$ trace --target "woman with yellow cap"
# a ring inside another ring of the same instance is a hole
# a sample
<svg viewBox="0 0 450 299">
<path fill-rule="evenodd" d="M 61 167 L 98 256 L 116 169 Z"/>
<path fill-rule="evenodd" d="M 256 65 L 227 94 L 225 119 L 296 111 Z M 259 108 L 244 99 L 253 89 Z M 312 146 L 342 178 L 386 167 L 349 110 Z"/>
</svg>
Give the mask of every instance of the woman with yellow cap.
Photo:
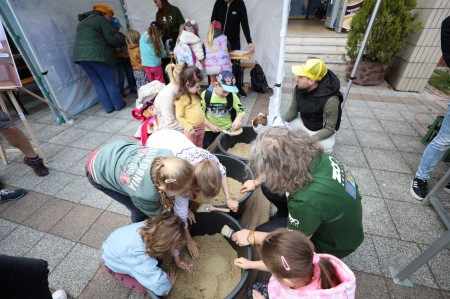
<svg viewBox="0 0 450 299">
<path fill-rule="evenodd" d="M 117 84 L 115 80 L 115 56 L 114 47 L 121 47 L 125 45 L 125 37 L 122 33 L 116 34 L 113 33 L 108 22 L 114 14 L 113 9 L 104 4 L 93 4 L 93 10 L 79 15 L 77 19 L 81 22 L 78 24 L 73 53 L 74 62 L 79 64 L 85 71 L 92 82 L 105 111 L 109 113 L 120 110 L 126 106 L 119 92 Z"/>
</svg>

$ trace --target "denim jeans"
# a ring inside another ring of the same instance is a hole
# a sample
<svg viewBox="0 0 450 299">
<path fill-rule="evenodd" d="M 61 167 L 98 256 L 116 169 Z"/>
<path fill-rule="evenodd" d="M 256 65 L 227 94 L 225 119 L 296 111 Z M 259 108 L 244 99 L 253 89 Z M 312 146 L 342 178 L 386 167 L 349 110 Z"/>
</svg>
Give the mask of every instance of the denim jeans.
<svg viewBox="0 0 450 299">
<path fill-rule="evenodd" d="M 119 93 L 119 90 L 115 80 L 115 72 L 113 68 L 102 62 L 94 61 L 81 61 L 80 65 L 85 71 L 92 82 L 96 91 L 97 95 L 101 102 L 105 111 L 109 113 L 115 110 L 121 110 L 126 104 Z"/>
<path fill-rule="evenodd" d="M 119 62 L 116 63 L 116 68 L 118 84 L 120 95 L 125 94 L 124 86 L 125 80 L 125 76 L 126 76 L 129 89 L 130 93 L 134 93 L 137 94 L 136 87 L 136 82 L 133 74 L 133 70 L 129 59 L 124 59 L 123 61 Z"/>
<path fill-rule="evenodd" d="M 431 141 L 425 149 L 423 154 L 417 171 L 414 176 L 422 180 L 426 180 L 430 179 L 430 175 L 431 173 L 444 156 L 447 151 L 450 147 L 450 102 L 449 100 L 446 113 L 440 128 L 439 132 L 435 138 Z"/>
</svg>

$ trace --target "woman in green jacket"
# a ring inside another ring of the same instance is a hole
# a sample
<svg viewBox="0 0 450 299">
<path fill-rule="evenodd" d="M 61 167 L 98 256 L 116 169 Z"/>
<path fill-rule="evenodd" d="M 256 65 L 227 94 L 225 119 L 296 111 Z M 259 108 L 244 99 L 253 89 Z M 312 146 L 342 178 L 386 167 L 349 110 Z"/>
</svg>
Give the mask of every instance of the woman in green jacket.
<svg viewBox="0 0 450 299">
<path fill-rule="evenodd" d="M 114 69 L 115 65 L 114 47 L 121 47 L 125 45 L 125 37 L 122 33 L 114 34 L 108 22 L 114 14 L 114 11 L 106 5 L 102 4 L 94 4 L 92 11 L 86 12 L 78 16 L 80 23 L 78 24 L 73 53 L 74 62 L 79 64 L 84 69 L 94 86 L 98 97 L 102 103 L 104 110 L 108 113 L 121 110 L 126 105 L 119 93 L 118 87 L 115 80 L 115 73 Z"/>
</svg>

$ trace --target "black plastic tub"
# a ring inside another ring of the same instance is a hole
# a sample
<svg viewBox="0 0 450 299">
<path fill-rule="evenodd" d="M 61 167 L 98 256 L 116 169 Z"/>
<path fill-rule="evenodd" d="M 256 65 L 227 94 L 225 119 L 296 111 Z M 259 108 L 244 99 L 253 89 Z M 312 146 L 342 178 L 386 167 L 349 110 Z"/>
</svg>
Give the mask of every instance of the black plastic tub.
<svg viewBox="0 0 450 299">
<path fill-rule="evenodd" d="M 230 136 L 226 134 L 222 134 L 219 139 L 218 146 L 219 149 L 222 154 L 227 155 L 245 162 L 248 163 L 248 159 L 231 154 L 227 151 L 238 143 L 243 143 L 250 144 L 255 138 L 256 140 L 257 135 L 252 126 L 243 126 L 243 131 L 240 135 L 234 136 Z"/>
<path fill-rule="evenodd" d="M 217 233 L 220 233 L 223 226 L 227 225 L 235 231 L 241 230 L 242 229 L 238 221 L 226 213 L 218 212 L 212 212 L 208 213 L 195 213 L 196 223 L 193 224 L 190 231 L 192 236 L 213 235 Z M 249 274 L 249 270 L 241 269 L 241 279 L 235 289 L 224 299 L 229 299 L 238 298 L 238 295 L 246 285 Z M 237 253 L 238 257 L 243 257 L 252 260 L 252 251 L 250 246 L 241 247 L 237 245 L 229 239 L 224 237 L 230 245 Z M 164 297 L 159 297 L 152 293 L 149 293 L 151 299 L 161 299 Z"/>
<path fill-rule="evenodd" d="M 242 183 L 248 180 L 254 180 L 255 176 L 248 166 L 243 161 L 231 156 L 232 155 L 215 154 L 221 164 L 225 167 L 227 172 L 227 176 Z M 237 212 L 230 212 L 230 215 L 237 219 L 241 216 L 245 209 L 245 204 L 247 200 L 251 195 L 254 192 L 252 191 L 244 193 L 241 198 L 234 198 L 239 201 L 239 208 Z M 222 205 L 215 205 L 216 207 L 225 208 L 229 208 L 226 204 Z"/>
</svg>

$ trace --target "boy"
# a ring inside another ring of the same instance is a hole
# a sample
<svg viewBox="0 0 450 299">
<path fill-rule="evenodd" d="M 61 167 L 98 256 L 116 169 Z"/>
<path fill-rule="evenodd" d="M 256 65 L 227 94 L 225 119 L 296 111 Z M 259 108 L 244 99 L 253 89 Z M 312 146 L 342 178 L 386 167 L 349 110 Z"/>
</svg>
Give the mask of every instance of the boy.
<svg viewBox="0 0 450 299">
<path fill-rule="evenodd" d="M 228 71 L 224 71 L 218 74 L 213 89 L 209 88 L 201 94 L 203 111 L 205 112 L 205 135 L 203 143 L 203 148 L 208 148 L 222 131 L 227 129 L 236 130 L 241 129 L 241 121 L 245 115 L 245 111 L 237 95 L 238 89 L 235 85 L 236 84 L 236 80 L 232 73 Z"/>
</svg>

